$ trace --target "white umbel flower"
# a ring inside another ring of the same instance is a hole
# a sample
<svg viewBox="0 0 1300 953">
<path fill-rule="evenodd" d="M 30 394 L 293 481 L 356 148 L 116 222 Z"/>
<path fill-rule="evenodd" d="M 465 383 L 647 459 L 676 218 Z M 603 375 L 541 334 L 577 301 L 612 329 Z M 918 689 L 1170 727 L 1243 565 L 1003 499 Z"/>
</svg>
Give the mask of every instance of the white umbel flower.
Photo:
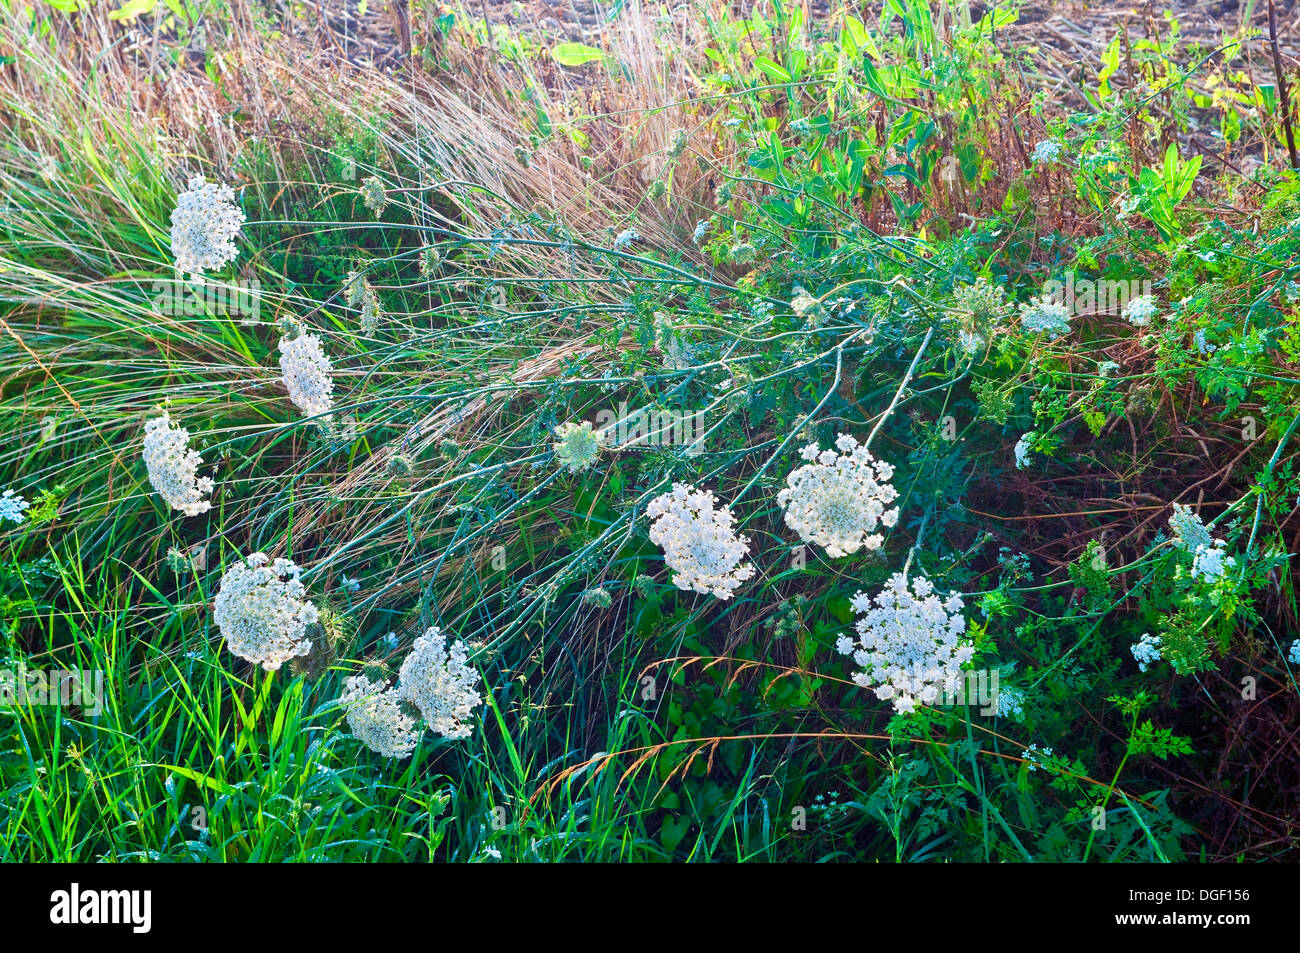
<svg viewBox="0 0 1300 953">
<path fill-rule="evenodd" d="M 1236 565 L 1236 558 L 1228 555 L 1225 550 L 1226 542 L 1217 538 L 1212 546 L 1199 548 L 1195 553 L 1191 572 L 1193 577 L 1203 578 L 1208 582 L 1214 582 L 1222 578 L 1228 570 Z"/>
<path fill-rule="evenodd" d="M 483 702 L 477 689 L 480 679 L 478 672 L 468 664 L 468 649 L 462 641 L 456 640 L 449 642 L 438 627 L 431 627 L 415 641 L 411 651 L 400 668 L 397 690 L 399 696 L 414 705 L 420 712 L 431 731 L 448 738 L 466 738 L 472 734 L 471 712 Z"/>
<path fill-rule="evenodd" d="M 863 669 L 853 675 L 854 682 L 865 688 L 874 688 L 878 699 L 892 699 L 896 712 L 912 712 L 917 705 L 932 705 L 942 693 L 955 691 L 962 667 L 973 657 L 973 645 L 959 640 L 965 630 L 964 605 L 957 593 L 942 601 L 927 578 L 918 576 L 910 585 L 904 573 L 895 573 L 874 599 L 859 591 L 852 600 L 852 607 L 860 616 L 855 627 L 857 637 L 841 636 L 837 642 L 837 651 L 852 658 Z"/>
<path fill-rule="evenodd" d="M 883 545 L 883 536 L 875 532 L 878 526 L 893 527 L 898 519 L 898 508 L 887 508 L 899 495 L 889 483 L 895 471 L 890 464 L 877 460 L 850 435 L 840 434 L 835 441 L 838 449 L 821 451 L 815 443 L 804 447 L 800 454 L 808 463 L 787 476 L 787 487 L 778 493 L 777 502 L 785 509 L 785 522 L 805 542 L 823 546 L 831 557 L 845 556 L 861 549 L 876 550 Z"/>
<path fill-rule="evenodd" d="M 596 463 L 603 448 L 607 445 L 608 441 L 604 431 L 595 431 L 591 422 L 585 421 L 578 423 L 570 421 L 555 428 L 554 433 L 555 441 L 553 447 L 558 463 L 572 473 L 577 473 L 590 467 Z"/>
<path fill-rule="evenodd" d="M 712 594 L 720 599 L 729 599 L 743 582 L 755 574 L 754 566 L 741 562 L 748 550 L 748 539 L 734 532 L 734 518 L 726 506 L 715 508 L 715 496 L 710 492 L 697 490 L 687 484 L 675 483 L 671 491 L 652 500 L 647 508 L 647 516 L 653 521 L 648 538 L 663 549 L 667 566 L 674 571 L 673 581 L 680 589 Z"/>
<path fill-rule="evenodd" d="M 1046 333 L 1050 341 L 1069 333 L 1070 310 L 1066 305 L 1046 299 L 1033 298 L 1026 304 L 1022 304 L 1020 318 L 1022 326 L 1028 333 Z"/>
<path fill-rule="evenodd" d="M 1180 548 L 1195 552 L 1203 548 L 1213 547 L 1215 540 L 1199 516 L 1184 504 L 1174 503 L 1169 523 L 1173 536 L 1174 544 Z"/>
<path fill-rule="evenodd" d="M 1036 438 L 1036 434 L 1032 431 L 1022 435 L 1019 439 L 1014 448 L 1015 465 L 1019 469 L 1026 469 L 1031 463 L 1032 442 Z"/>
<path fill-rule="evenodd" d="M 315 334 L 304 333 L 292 338 L 281 338 L 278 346 L 283 379 L 291 401 L 307 416 L 316 416 L 329 413 L 333 407 L 332 393 L 334 384 L 332 379 L 333 367 L 321 344 L 320 338 Z"/>
<path fill-rule="evenodd" d="M 224 574 L 215 602 L 215 621 L 231 652 L 237 656 L 275 672 L 290 658 L 308 654 L 312 644 L 306 637 L 307 627 L 319 619 L 317 608 L 305 599 L 306 590 L 299 578 L 300 568 L 292 561 L 280 558 L 271 561 L 265 554 L 256 553 L 232 565 Z"/>
<path fill-rule="evenodd" d="M 6 489 L 0 496 L 0 520 L 6 520 L 18 524 L 22 524 L 26 518 L 25 512 L 31 505 L 22 495 L 18 494 L 12 489 Z"/>
<path fill-rule="evenodd" d="M 1144 327 L 1149 325 L 1158 312 L 1156 301 L 1152 295 L 1142 295 L 1130 301 L 1123 310 L 1122 315 L 1128 322 L 1136 327 Z"/>
<path fill-rule="evenodd" d="M 212 503 L 202 498 L 215 487 L 211 478 L 197 476 L 197 469 L 203 462 L 201 456 L 195 451 L 188 448 L 189 433 L 184 427 L 173 426 L 168 415 L 164 414 L 146 422 L 143 455 L 150 483 L 168 505 L 190 517 L 209 511 Z"/>
<path fill-rule="evenodd" d="M 1154 636 L 1148 633 L 1143 633 L 1138 642 L 1131 645 L 1130 650 L 1141 672 L 1146 672 L 1150 666 L 1163 658 L 1161 640 L 1159 635 Z"/>
<path fill-rule="evenodd" d="M 1193 556 L 1191 573 L 1194 578 L 1202 578 L 1208 582 L 1213 582 L 1223 577 L 1227 570 L 1236 565 L 1236 558 L 1226 554 L 1226 542 L 1213 536 L 1200 517 L 1184 504 L 1174 503 L 1174 511 L 1169 521 L 1175 546 L 1189 551 Z"/>
<path fill-rule="evenodd" d="M 400 697 L 395 690 L 386 688 L 362 675 L 346 678 L 343 692 L 337 700 L 338 705 L 346 709 L 346 717 L 349 729 L 356 738 L 377 753 L 388 758 L 403 759 L 410 757 L 418 744 L 421 735 L 415 719 L 403 711 Z"/>
<path fill-rule="evenodd" d="M 176 269 L 200 281 L 204 272 L 218 270 L 239 254 L 233 240 L 238 237 L 245 216 L 234 204 L 234 191 L 228 186 L 207 183 L 201 175 L 189 179 L 188 190 L 180 194 L 171 217 L 171 242 Z"/>
<path fill-rule="evenodd" d="M 1062 143 L 1057 140 L 1044 140 L 1036 143 L 1030 161 L 1035 164 L 1051 164 L 1059 160 L 1062 152 Z"/>
</svg>

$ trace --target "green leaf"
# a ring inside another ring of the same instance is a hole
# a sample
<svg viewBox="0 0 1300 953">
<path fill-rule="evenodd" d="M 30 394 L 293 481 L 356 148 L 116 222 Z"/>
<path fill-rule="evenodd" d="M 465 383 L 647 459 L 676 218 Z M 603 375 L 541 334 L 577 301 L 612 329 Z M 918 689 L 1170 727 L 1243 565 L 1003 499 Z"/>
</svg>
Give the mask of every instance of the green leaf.
<svg viewBox="0 0 1300 953">
<path fill-rule="evenodd" d="M 131 21 L 144 14 L 152 12 L 156 5 L 156 0 L 129 0 L 116 10 L 108 13 L 108 19 L 113 20 Z"/>
<path fill-rule="evenodd" d="M 755 62 L 755 66 L 771 79 L 776 82 L 785 83 L 791 80 L 790 73 L 774 61 L 766 57 L 759 57 Z"/>
<path fill-rule="evenodd" d="M 609 55 L 597 48 L 574 42 L 560 43 L 551 49 L 551 53 L 554 59 L 561 65 L 567 67 L 577 67 L 593 61 L 610 59 Z"/>
</svg>

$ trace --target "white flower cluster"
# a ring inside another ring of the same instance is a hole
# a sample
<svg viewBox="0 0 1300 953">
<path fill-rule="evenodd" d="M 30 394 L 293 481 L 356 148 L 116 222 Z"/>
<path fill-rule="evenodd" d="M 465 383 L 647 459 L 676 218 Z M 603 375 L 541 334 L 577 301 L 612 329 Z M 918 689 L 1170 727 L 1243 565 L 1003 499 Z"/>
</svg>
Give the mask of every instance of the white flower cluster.
<svg viewBox="0 0 1300 953">
<path fill-rule="evenodd" d="M 1173 503 L 1173 512 L 1168 522 L 1174 535 L 1174 542 L 1178 547 L 1194 552 L 1201 548 L 1213 545 L 1213 538 L 1200 517 L 1184 504 Z"/>
<path fill-rule="evenodd" d="M 653 319 L 653 330 L 655 345 L 663 354 L 663 365 L 670 370 L 684 370 L 694 365 L 695 361 L 694 349 L 674 327 L 668 316 L 662 312 L 655 312 Z"/>
<path fill-rule="evenodd" d="M 24 511 L 29 508 L 30 503 L 12 489 L 6 489 L 0 496 L 0 520 L 7 520 L 17 524 L 23 523 L 26 518 Z"/>
<path fill-rule="evenodd" d="M 317 335 L 304 333 L 292 338 L 286 337 L 281 339 L 278 346 L 283 379 L 291 401 L 306 415 L 313 416 L 330 413 L 333 405 L 332 394 L 333 387 L 332 364 L 323 350 L 320 339 Z"/>
<path fill-rule="evenodd" d="M 953 290 L 953 309 L 958 326 L 957 342 L 965 353 L 972 354 L 986 346 L 992 334 L 998 330 L 1010 313 L 1011 307 L 1003 287 L 989 282 L 985 277 L 981 276 L 972 284 L 961 284 Z"/>
<path fill-rule="evenodd" d="M 1029 302 L 1020 306 L 1020 318 L 1023 329 L 1031 333 L 1045 332 L 1050 340 L 1069 333 L 1070 329 L 1069 321 L 1070 311 L 1066 305 L 1045 299 L 1032 298 Z"/>
<path fill-rule="evenodd" d="M 554 429 L 554 452 L 561 466 L 573 473 L 578 473 L 595 464 L 603 447 L 608 443 L 604 431 L 595 431 L 591 422 L 583 421 L 579 423 L 567 422 Z"/>
<path fill-rule="evenodd" d="M 164 414 L 146 422 L 143 455 L 150 483 L 167 504 L 189 517 L 209 511 L 212 503 L 202 498 L 215 487 L 211 478 L 197 476 L 197 469 L 203 462 L 199 453 L 188 448 L 189 433 L 184 427 L 173 426 L 168 415 Z"/>
<path fill-rule="evenodd" d="M 403 711 L 401 700 L 395 689 L 383 687 L 363 675 L 348 677 L 344 684 L 344 691 L 337 700 L 339 706 L 345 708 L 348 726 L 353 735 L 368 747 L 383 756 L 398 759 L 410 757 L 419 742 L 420 732 L 415 719 Z"/>
<path fill-rule="evenodd" d="M 715 508 L 715 497 L 711 492 L 698 490 L 686 484 L 675 483 L 671 491 L 652 500 L 646 510 L 652 522 L 649 539 L 663 549 L 666 563 L 674 572 L 673 582 L 681 589 L 713 594 L 720 599 L 729 599 L 743 582 L 755 574 L 754 566 L 740 563 L 748 551 L 748 539 L 734 533 L 734 517 L 726 506 Z"/>
<path fill-rule="evenodd" d="M 805 317 L 817 310 L 820 306 L 820 302 L 803 288 L 795 285 L 793 295 L 790 305 L 793 312 L 800 317 Z"/>
<path fill-rule="evenodd" d="M 359 190 L 364 206 L 378 217 L 381 215 L 388 201 L 383 183 L 377 176 L 371 176 L 364 180 Z"/>
<path fill-rule="evenodd" d="M 1044 140 L 1036 143 L 1032 154 L 1030 158 L 1032 163 L 1036 164 L 1045 163 L 1054 163 L 1059 159 L 1062 152 L 1062 143 L 1057 140 Z"/>
<path fill-rule="evenodd" d="M 1030 465 L 1031 461 L 1032 441 L 1036 438 L 1036 434 L 1032 431 L 1026 433 L 1021 436 L 1014 448 L 1015 465 L 1019 469 L 1024 469 Z"/>
<path fill-rule="evenodd" d="M 1135 298 L 1128 303 L 1123 310 L 1122 315 L 1128 322 L 1136 327 L 1146 327 L 1157 314 L 1157 307 L 1154 297 L 1150 295 L 1144 295 Z"/>
<path fill-rule="evenodd" d="M 300 569 L 293 561 L 280 558 L 271 561 L 265 554 L 256 553 L 231 566 L 224 574 L 215 601 L 215 621 L 231 653 L 275 672 L 289 659 L 308 654 L 312 644 L 306 637 L 307 627 L 319 620 L 318 610 L 305 598 L 306 590 L 299 577 Z"/>
<path fill-rule="evenodd" d="M 344 285 L 344 292 L 347 305 L 360 311 L 360 327 L 364 333 L 372 334 L 377 331 L 381 317 L 381 305 L 377 294 L 364 273 L 350 270 Z"/>
<path fill-rule="evenodd" d="M 1236 559 L 1226 554 L 1226 541 L 1213 537 L 1201 519 L 1184 504 L 1175 503 L 1169 523 L 1174 536 L 1175 545 L 1193 554 L 1192 576 L 1212 581 L 1220 579 L 1229 568 L 1235 565 Z"/>
<path fill-rule="evenodd" d="M 1288 659 L 1291 664 L 1300 665 L 1300 639 L 1296 639 L 1291 646 Z"/>
<path fill-rule="evenodd" d="M 878 699 L 892 699 L 896 712 L 911 712 L 916 706 L 933 704 L 943 692 L 955 691 L 961 668 L 973 658 L 973 645 L 959 640 L 965 629 L 964 604 L 957 593 L 942 601 L 927 578 L 918 576 L 910 585 L 902 572 L 892 575 L 884 589 L 873 598 L 860 591 L 853 597 L 852 608 L 861 616 L 856 623 L 857 639 L 842 635 L 837 641 L 837 651 L 852 658 L 863 668 L 852 677 L 863 688 L 875 687 Z"/>
<path fill-rule="evenodd" d="M 1024 690 L 1009 686 L 1001 686 L 996 693 L 996 716 L 1010 718 L 1017 721 L 1022 720 L 1024 716 L 1023 705 L 1025 698 Z"/>
<path fill-rule="evenodd" d="M 1144 632 L 1139 641 L 1131 646 L 1131 652 L 1141 672 L 1146 672 L 1149 666 L 1162 659 L 1161 637 L 1157 635 L 1154 636 Z"/>
<path fill-rule="evenodd" d="M 1040 750 L 1036 743 L 1030 745 L 1028 748 L 1022 751 L 1022 757 L 1026 759 L 1027 763 L 1027 769 L 1030 771 L 1035 771 L 1040 767 L 1047 768 L 1046 758 L 1054 757 L 1054 749 L 1050 746 L 1046 746 Z"/>
<path fill-rule="evenodd" d="M 234 191 L 227 185 L 208 184 L 202 176 L 189 179 L 188 190 L 180 194 L 171 217 L 171 244 L 177 270 L 200 281 L 204 271 L 216 271 L 238 255 L 234 240 L 239 234 L 245 216 L 234 204 Z"/>
<path fill-rule="evenodd" d="M 878 526 L 893 527 L 899 516 L 897 508 L 885 508 L 899 496 L 890 483 L 895 470 L 890 464 L 876 459 L 851 435 L 839 434 L 836 439 L 837 450 L 821 451 L 815 443 L 802 448 L 801 457 L 808 462 L 787 476 L 787 486 L 778 493 L 777 502 L 785 511 L 785 522 L 804 542 L 821 545 L 831 557 L 846 556 L 861 549 L 876 550 L 883 546 L 883 535 L 874 532 Z"/>
<path fill-rule="evenodd" d="M 1191 572 L 1194 577 L 1202 577 L 1211 582 L 1221 579 L 1227 570 L 1236 565 L 1235 557 L 1228 556 L 1225 551 L 1226 541 L 1216 539 L 1213 546 L 1197 550 L 1194 556 Z"/>
<path fill-rule="evenodd" d="M 414 642 L 412 649 L 400 668 L 397 692 L 400 697 L 414 705 L 420 712 L 429 729 L 436 734 L 449 738 L 466 738 L 472 734 L 472 711 L 483 702 L 477 689 L 480 679 L 478 672 L 468 664 L 468 649 L 462 641 L 456 640 L 449 642 L 438 627 L 431 627 Z"/>
</svg>

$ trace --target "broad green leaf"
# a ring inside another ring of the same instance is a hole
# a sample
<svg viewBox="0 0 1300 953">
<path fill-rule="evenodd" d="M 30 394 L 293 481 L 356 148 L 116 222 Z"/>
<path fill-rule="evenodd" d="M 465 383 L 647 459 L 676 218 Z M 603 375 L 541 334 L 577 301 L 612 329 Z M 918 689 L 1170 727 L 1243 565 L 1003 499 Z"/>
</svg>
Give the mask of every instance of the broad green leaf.
<svg viewBox="0 0 1300 953">
<path fill-rule="evenodd" d="M 121 6 L 107 15 L 110 20 L 116 20 L 131 21 L 144 14 L 152 12 L 156 5 L 156 0 L 129 0 Z"/>
<path fill-rule="evenodd" d="M 574 42 L 557 44 L 551 51 L 553 58 L 561 65 L 567 67 L 577 67 L 593 61 L 604 60 L 609 58 L 608 54 L 597 48 Z"/>
</svg>

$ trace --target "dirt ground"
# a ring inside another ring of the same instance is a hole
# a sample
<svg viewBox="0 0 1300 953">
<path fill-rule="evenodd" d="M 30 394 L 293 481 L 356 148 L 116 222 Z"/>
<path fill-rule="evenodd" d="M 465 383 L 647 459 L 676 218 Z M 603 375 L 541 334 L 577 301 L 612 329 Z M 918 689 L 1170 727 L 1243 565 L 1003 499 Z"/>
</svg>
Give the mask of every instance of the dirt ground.
<svg viewBox="0 0 1300 953">
<path fill-rule="evenodd" d="M 1010 43 L 1038 47 L 1044 72 L 1067 74 L 1078 70 L 1081 63 L 1094 62 L 1117 29 L 1125 25 L 1134 37 L 1163 30 L 1166 10 L 1178 18 L 1183 38 L 1211 51 L 1238 30 L 1249 11 L 1251 25 L 1262 34 L 1254 43 L 1262 57 L 1269 29 L 1267 0 L 1176 0 L 1170 3 L 1072 0 L 1028 0 L 1021 8 L 1019 22 L 1005 32 Z M 404 57 L 407 0 L 314 0 L 304 5 L 317 21 L 309 27 L 328 35 L 342 56 L 356 64 L 398 69 Z M 613 21 L 632 0 L 465 0 L 460 4 L 446 4 L 448 10 L 462 10 L 469 18 L 486 19 L 541 40 L 597 41 L 605 25 Z M 1286 70 L 1294 75 L 1300 63 L 1300 0 L 1274 0 L 1278 38 Z M 802 0 L 812 20 L 828 16 L 833 3 L 828 0 Z M 669 16 L 682 4 L 642 0 L 645 7 L 658 6 Z M 879 16 L 880 3 L 861 3 L 867 22 Z M 974 0 L 971 5 L 972 17 L 981 17 L 989 4 Z M 738 12 L 753 6 L 749 1 L 731 4 Z"/>
</svg>

